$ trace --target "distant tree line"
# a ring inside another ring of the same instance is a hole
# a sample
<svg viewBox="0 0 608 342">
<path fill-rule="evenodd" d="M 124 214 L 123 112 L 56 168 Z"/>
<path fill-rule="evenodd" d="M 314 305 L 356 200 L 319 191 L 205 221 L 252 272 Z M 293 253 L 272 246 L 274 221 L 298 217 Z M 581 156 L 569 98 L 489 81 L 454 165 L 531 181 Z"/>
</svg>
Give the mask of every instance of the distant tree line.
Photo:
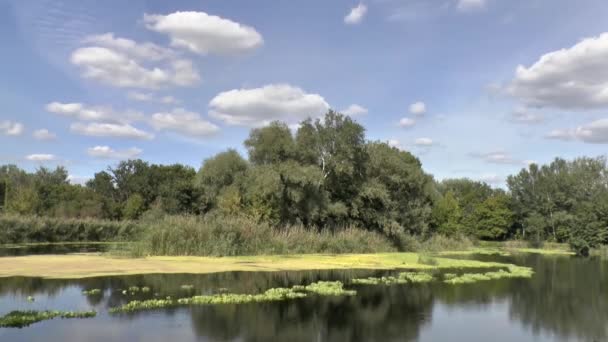
<svg viewBox="0 0 608 342">
<path fill-rule="evenodd" d="M 301 225 L 313 230 L 335 230 L 349 225 L 380 233 L 397 243 L 406 235 L 429 237 L 435 234 L 450 236 L 470 236 L 485 240 L 526 239 L 539 244 L 545 241 L 568 242 L 582 254 L 595 246 L 608 243 L 608 172 L 605 158 L 581 158 L 571 161 L 557 159 L 547 166 L 532 165 L 507 179 L 508 190 L 495 189 L 484 183 L 465 179 L 451 179 L 438 182 L 423 171 L 420 161 L 413 155 L 382 142 L 365 140 L 365 128 L 348 117 L 331 111 L 321 119 L 303 121 L 294 134 L 286 124 L 278 122 L 251 131 L 245 143 L 249 158 L 245 159 L 234 150 L 225 151 L 205 160 L 199 170 L 183 165 L 158 165 L 139 160 L 127 160 L 96 174 L 84 186 L 69 184 L 67 170 L 61 166 L 53 170 L 42 167 L 32 174 L 12 165 L 0 166 L 0 208 L 8 213 L 66 218 L 137 219 L 149 213 L 203 215 L 211 213 L 232 216 L 243 216 L 275 226 Z"/>
</svg>

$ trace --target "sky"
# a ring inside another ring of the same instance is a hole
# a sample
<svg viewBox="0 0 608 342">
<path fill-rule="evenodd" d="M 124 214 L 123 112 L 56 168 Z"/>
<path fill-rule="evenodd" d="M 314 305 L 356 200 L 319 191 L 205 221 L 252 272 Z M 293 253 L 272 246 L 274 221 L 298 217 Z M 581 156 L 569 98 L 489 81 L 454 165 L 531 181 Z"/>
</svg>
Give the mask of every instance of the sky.
<svg viewBox="0 0 608 342">
<path fill-rule="evenodd" d="M 419 157 L 425 170 L 437 179 L 466 177 L 503 187 L 506 177 L 533 163 L 548 163 L 556 157 L 605 156 L 608 139 L 608 4 L 607 0 L 333 0 L 178 0 L 172 1 L 156 0 L 0 0 L 0 164 L 15 164 L 28 170 L 65 165 L 73 183 L 82 182 L 101 170 L 124 159 L 137 158 L 160 164 L 182 163 L 198 168 L 205 159 L 233 147 L 246 156 L 242 143 L 250 129 L 280 119 L 295 130 L 302 119 L 319 117 L 331 108 L 352 117 L 365 127 L 368 139 L 384 141 Z"/>
</svg>

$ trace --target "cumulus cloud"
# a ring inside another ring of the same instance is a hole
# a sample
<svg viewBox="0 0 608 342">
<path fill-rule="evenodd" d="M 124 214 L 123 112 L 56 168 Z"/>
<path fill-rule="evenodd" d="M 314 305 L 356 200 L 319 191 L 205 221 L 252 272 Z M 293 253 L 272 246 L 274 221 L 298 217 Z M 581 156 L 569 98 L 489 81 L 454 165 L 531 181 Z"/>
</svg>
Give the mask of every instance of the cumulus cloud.
<svg viewBox="0 0 608 342">
<path fill-rule="evenodd" d="M 209 115 L 230 125 L 255 126 L 262 126 L 276 120 L 282 120 L 291 125 L 309 117 L 319 117 L 328 111 L 329 105 L 321 95 L 307 93 L 300 88 L 285 84 L 272 84 L 260 88 L 246 89 L 235 89 L 220 93 L 211 100 L 209 105 L 210 109 Z"/>
<path fill-rule="evenodd" d="M 514 165 L 528 165 L 531 161 L 524 160 L 520 160 L 513 157 L 508 153 L 504 151 L 492 151 L 494 152 L 480 153 L 471 153 L 470 156 L 475 158 L 480 159 L 487 163 L 495 164 Z"/>
<path fill-rule="evenodd" d="M 71 175 L 68 175 L 67 179 L 70 184 L 81 185 L 85 185 L 87 181 L 91 179 L 90 177 L 81 176 L 73 175 L 69 174 Z"/>
<path fill-rule="evenodd" d="M 114 111 L 111 107 L 95 106 L 90 106 L 80 103 L 71 103 L 51 102 L 44 107 L 49 112 L 79 120 L 86 121 L 104 121 L 120 123 L 128 123 L 141 120 L 145 117 L 141 112 L 133 111 L 124 111 L 120 112 Z"/>
<path fill-rule="evenodd" d="M 38 140 L 51 140 L 56 139 L 56 134 L 51 132 L 47 129 L 39 129 L 33 132 L 33 137 Z"/>
<path fill-rule="evenodd" d="M 349 24 L 357 24 L 361 22 L 365 16 L 367 12 L 367 6 L 361 3 L 356 6 L 357 7 L 352 8 L 348 14 L 344 17 L 344 23 Z"/>
<path fill-rule="evenodd" d="M 157 89 L 166 86 L 189 86 L 200 82 L 200 76 L 191 61 L 182 59 L 172 60 L 167 67 L 162 68 L 158 67 L 148 68 L 140 64 L 138 60 L 122 52 L 104 47 L 92 46 L 76 49 L 71 56 L 71 63 L 81 68 L 83 77 L 95 80 L 105 84 L 117 87 L 132 88 Z"/>
<path fill-rule="evenodd" d="M 399 126 L 403 128 L 408 128 L 412 127 L 416 124 L 416 120 L 409 118 L 405 117 L 399 120 Z"/>
<path fill-rule="evenodd" d="M 486 4 L 486 0 L 458 0 L 457 7 L 458 10 L 463 11 L 472 11 L 479 10 L 485 8 Z"/>
<path fill-rule="evenodd" d="M 534 112 L 528 108 L 521 107 L 517 108 L 510 114 L 509 121 L 520 124 L 529 124 L 527 125 L 543 123 L 546 120 L 542 114 Z"/>
<path fill-rule="evenodd" d="M 161 33 L 167 34 L 170 38 L 172 47 L 183 48 L 195 53 L 203 55 L 210 54 L 228 55 L 241 53 L 255 49 L 263 44 L 263 38 L 254 28 L 226 19 L 203 12 L 185 11 L 187 12 L 176 12 L 166 15 L 144 15 L 144 21 L 148 29 Z"/>
<path fill-rule="evenodd" d="M 219 127 L 214 124 L 203 119 L 199 113 L 190 112 L 180 108 L 169 112 L 163 112 L 152 114 L 151 125 L 157 130 L 166 130 L 194 137 L 205 137 L 213 134 L 219 132 Z"/>
<path fill-rule="evenodd" d="M 52 154 L 30 154 L 25 157 L 25 159 L 30 161 L 37 162 L 43 162 L 52 161 L 56 159 L 56 156 Z"/>
<path fill-rule="evenodd" d="M 434 145 L 435 144 L 433 140 L 430 138 L 422 137 L 424 138 L 417 138 L 414 142 L 415 145 L 421 147 L 429 147 Z"/>
<path fill-rule="evenodd" d="M 341 111 L 342 114 L 349 116 L 355 116 L 364 115 L 368 113 L 368 109 L 357 104 L 351 104 L 349 107 Z"/>
<path fill-rule="evenodd" d="M 84 43 L 107 48 L 122 52 L 136 59 L 156 61 L 167 59 L 175 58 L 176 54 L 171 50 L 152 43 L 138 43 L 132 40 L 118 37 L 115 37 L 113 33 L 104 33 L 106 34 L 88 36 L 83 41 Z"/>
<path fill-rule="evenodd" d="M 134 147 L 128 149 L 122 150 L 115 150 L 108 146 L 96 146 L 87 149 L 87 153 L 91 156 L 96 158 L 115 159 L 130 159 L 135 158 L 140 155 L 143 151 L 141 149 Z"/>
<path fill-rule="evenodd" d="M 412 114 L 419 116 L 421 116 L 425 114 L 427 110 L 426 105 L 424 102 L 419 101 L 414 103 L 409 106 L 409 112 Z"/>
<path fill-rule="evenodd" d="M 545 138 L 566 141 L 578 140 L 587 143 L 600 144 L 604 144 L 608 143 L 608 119 L 600 119 L 585 125 L 579 126 L 573 129 L 562 129 L 554 130 L 547 134 Z"/>
<path fill-rule="evenodd" d="M 400 140 L 396 139 L 389 139 L 387 142 L 387 144 L 391 147 L 397 148 L 398 149 L 404 151 L 406 150 L 404 146 L 402 144 Z"/>
<path fill-rule="evenodd" d="M 163 96 L 159 97 L 151 93 L 130 92 L 126 95 L 131 100 L 143 102 L 159 103 L 164 104 L 178 104 L 180 100 L 178 100 L 172 96 Z"/>
<path fill-rule="evenodd" d="M 147 140 L 152 139 L 154 135 L 134 127 L 128 124 L 123 124 L 101 123 L 94 122 L 89 124 L 79 123 L 73 123 L 70 127 L 71 131 L 83 135 L 99 137 L 114 137 L 123 138 L 142 139 Z"/>
<path fill-rule="evenodd" d="M 18 136 L 22 134 L 24 130 L 24 125 L 18 122 L 8 121 L 4 121 L 0 122 L 0 132 L 1 132 L 6 135 L 11 136 Z"/>
<path fill-rule="evenodd" d="M 507 92 L 528 106 L 541 107 L 549 107 L 567 110 L 588 110 L 608 107 L 608 32 L 595 37 L 587 38 L 569 48 L 551 52 L 541 56 L 539 60 L 529 67 L 521 65 L 517 67 L 515 77 L 506 88 Z"/>
</svg>

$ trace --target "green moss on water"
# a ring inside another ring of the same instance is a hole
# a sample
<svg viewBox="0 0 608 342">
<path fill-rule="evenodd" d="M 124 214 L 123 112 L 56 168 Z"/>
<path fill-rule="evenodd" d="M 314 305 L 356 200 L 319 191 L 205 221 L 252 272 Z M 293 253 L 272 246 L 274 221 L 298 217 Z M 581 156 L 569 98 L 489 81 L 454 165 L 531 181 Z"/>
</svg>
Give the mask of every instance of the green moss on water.
<svg viewBox="0 0 608 342">
<path fill-rule="evenodd" d="M 141 292 L 146 293 L 150 292 L 151 290 L 151 288 L 147 286 L 145 286 L 141 288 Z"/>
<path fill-rule="evenodd" d="M 501 269 L 501 270 L 483 273 L 466 273 L 458 276 L 454 274 L 444 274 L 444 282 L 450 284 L 465 284 L 474 283 L 480 281 L 494 280 L 508 278 L 529 278 L 533 276 L 533 271 L 531 268 L 512 265 L 509 265 L 507 270 Z"/>
<path fill-rule="evenodd" d="M 175 300 L 170 297 L 163 299 L 153 299 L 141 301 L 135 300 L 119 307 L 111 308 L 108 312 L 115 314 L 157 309 L 169 307 L 199 305 L 236 304 L 241 304 L 263 302 L 280 301 L 306 297 L 308 292 L 324 296 L 351 296 L 356 294 L 356 291 L 350 290 L 344 290 L 342 282 L 321 281 L 304 286 L 302 285 L 297 285 L 290 288 L 273 288 L 259 294 L 241 294 L 221 293 L 210 295 L 204 295 L 182 298 Z"/>
<path fill-rule="evenodd" d="M 181 290 L 189 291 L 194 289 L 194 286 L 193 285 L 185 284 L 180 286 Z"/>
<path fill-rule="evenodd" d="M 57 318 L 69 319 L 76 318 L 89 318 L 97 316 L 95 311 L 74 312 L 70 311 L 32 311 L 13 311 L 1 317 L 0 318 L 0 327 L 7 328 L 22 328 L 41 321 Z"/>
<path fill-rule="evenodd" d="M 434 279 L 432 275 L 428 273 L 424 272 L 400 272 L 397 277 L 392 276 L 388 276 L 376 278 L 373 277 L 353 279 L 352 284 L 369 285 L 391 285 L 395 284 L 418 283 L 430 282 Z"/>
<path fill-rule="evenodd" d="M 101 290 L 99 289 L 89 289 L 91 290 L 86 290 L 82 291 L 83 294 L 87 296 L 91 296 L 100 294 L 101 292 Z"/>
</svg>

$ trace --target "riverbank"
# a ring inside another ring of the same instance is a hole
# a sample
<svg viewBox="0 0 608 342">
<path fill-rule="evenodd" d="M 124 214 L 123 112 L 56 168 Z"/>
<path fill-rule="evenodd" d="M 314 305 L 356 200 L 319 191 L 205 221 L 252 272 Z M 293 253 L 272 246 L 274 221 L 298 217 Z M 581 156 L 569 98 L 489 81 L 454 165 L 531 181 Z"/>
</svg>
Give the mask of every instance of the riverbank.
<svg viewBox="0 0 608 342">
<path fill-rule="evenodd" d="M 267 256 L 222 257 L 167 257 L 123 258 L 94 254 L 39 255 L 0 258 L 0 277 L 11 277 L 16 276 L 67 279 L 87 278 L 100 276 L 169 273 L 174 274 L 181 273 L 200 274 L 237 271 L 263 271 L 267 272 L 342 269 L 402 269 L 417 270 L 460 269 L 467 270 L 509 267 L 505 264 L 437 257 L 422 256 L 417 253 L 382 253 L 378 254 L 342 254 L 338 255 L 322 254 Z"/>
</svg>

